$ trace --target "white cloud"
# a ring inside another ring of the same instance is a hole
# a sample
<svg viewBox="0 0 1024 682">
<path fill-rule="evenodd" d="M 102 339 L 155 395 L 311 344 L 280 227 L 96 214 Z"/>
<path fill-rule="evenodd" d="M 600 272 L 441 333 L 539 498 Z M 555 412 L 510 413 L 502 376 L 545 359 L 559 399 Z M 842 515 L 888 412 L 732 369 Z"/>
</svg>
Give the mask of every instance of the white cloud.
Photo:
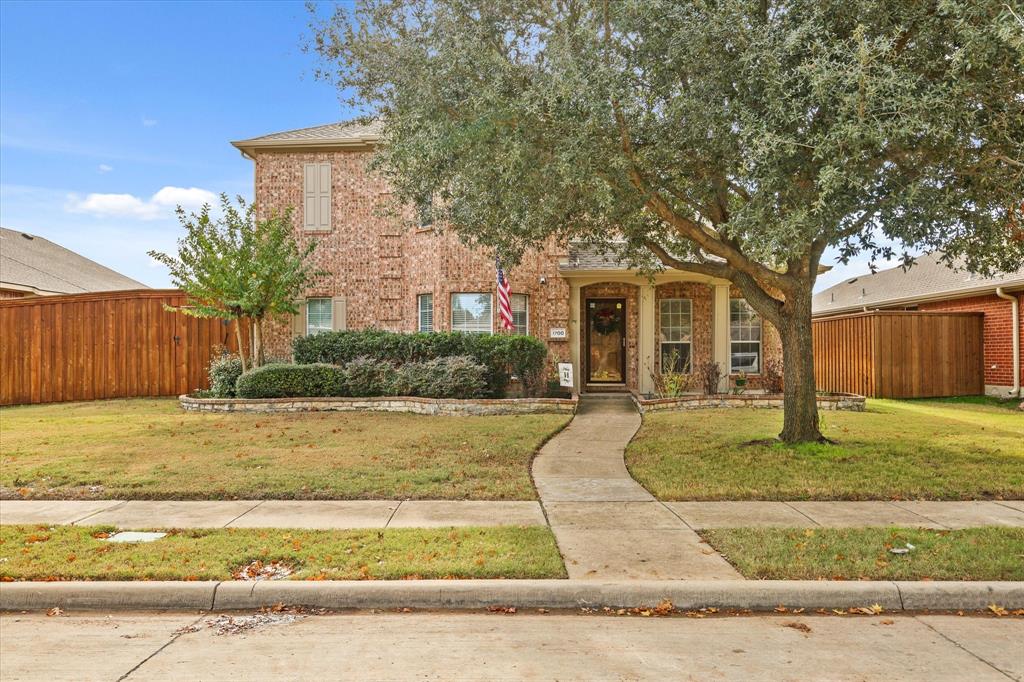
<svg viewBox="0 0 1024 682">
<path fill-rule="evenodd" d="M 196 187 L 186 188 L 167 186 L 162 188 L 146 201 L 131 194 L 105 193 L 91 193 L 83 198 L 76 194 L 69 194 L 65 207 L 68 212 L 89 214 L 102 217 L 112 217 L 116 216 L 150 220 L 171 217 L 175 208 L 180 205 L 186 210 L 197 210 L 205 203 L 216 205 L 218 197 L 212 192 Z"/>
<path fill-rule="evenodd" d="M 99 173 L 106 173 L 110 172 L 114 170 L 112 166 L 105 164 L 99 164 L 98 169 Z"/>
<path fill-rule="evenodd" d="M 149 118 L 143 117 L 141 122 L 144 127 L 153 127 L 158 124 L 158 120 Z"/>
</svg>

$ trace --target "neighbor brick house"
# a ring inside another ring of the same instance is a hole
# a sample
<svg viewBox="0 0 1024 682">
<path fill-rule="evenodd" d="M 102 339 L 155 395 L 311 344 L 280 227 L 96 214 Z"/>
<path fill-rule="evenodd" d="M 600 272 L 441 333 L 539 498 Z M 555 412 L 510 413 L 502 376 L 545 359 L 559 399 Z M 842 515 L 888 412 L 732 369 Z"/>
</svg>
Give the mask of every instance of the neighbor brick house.
<svg viewBox="0 0 1024 682">
<path fill-rule="evenodd" d="M 818 318 L 866 310 L 912 310 L 926 312 L 950 311 L 982 313 L 983 359 L 985 393 L 992 395 L 1020 395 L 1020 382 L 1024 367 L 1020 350 L 1024 343 L 1024 330 L 1020 322 L 1021 308 L 1024 304 L 1024 268 L 992 277 L 983 277 L 950 267 L 940 261 L 939 252 L 922 255 L 908 271 L 898 267 L 852 278 L 820 292 L 813 298 L 813 315 Z"/>
<path fill-rule="evenodd" d="M 406 332 L 452 330 L 489 333 L 496 329 L 494 254 L 464 246 L 452 232 L 439 230 L 410 207 L 399 216 L 386 213 L 391 192 L 385 181 L 366 170 L 380 131 L 375 125 L 339 123 L 261 136 L 232 143 L 255 165 L 255 198 L 262 215 L 292 207 L 295 230 L 301 241 L 314 238 L 319 242 L 313 258 L 330 276 L 308 291 L 291 325 L 280 323 L 265 331 L 271 353 L 287 355 L 293 336 L 327 330 L 376 328 Z M 576 390 L 626 390 L 653 393 L 653 373 L 671 361 L 684 370 L 713 360 L 728 374 L 747 373 L 754 389 L 766 360 L 782 357 L 778 334 L 745 303 L 728 281 L 669 269 L 648 280 L 612 257 L 581 244 L 551 242 L 531 252 L 506 273 L 512 288 L 516 332 L 534 335 L 548 346 L 552 361 L 572 362 Z"/>
</svg>

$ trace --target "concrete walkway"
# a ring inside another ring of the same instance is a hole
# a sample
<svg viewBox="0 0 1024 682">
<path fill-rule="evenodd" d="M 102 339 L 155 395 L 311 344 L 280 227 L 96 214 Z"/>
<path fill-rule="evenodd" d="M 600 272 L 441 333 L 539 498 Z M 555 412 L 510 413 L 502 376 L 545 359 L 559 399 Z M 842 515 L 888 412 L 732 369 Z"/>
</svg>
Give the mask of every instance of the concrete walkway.
<svg viewBox="0 0 1024 682">
<path fill-rule="evenodd" d="M 165 528 L 277 527 L 282 528 L 338 529 L 426 528 L 431 527 L 520 525 L 545 525 L 545 520 L 539 503 L 529 501 L 289 501 L 32 501 L 0 501 L 0 524 L 44 524 L 109 525 L 130 529 Z"/>
<path fill-rule="evenodd" d="M 631 478 L 624 464 L 624 449 L 640 426 L 640 416 L 628 396 L 589 396 L 581 399 L 576 415 L 570 425 L 545 445 L 534 461 L 532 472 L 549 523 L 555 535 L 571 579 L 741 579 L 740 574 L 707 545 L 671 508 L 660 502 Z"/>
<path fill-rule="evenodd" d="M 80 501 L 0 500 L 0 524 L 108 524 L 131 529 L 154 527 L 282 527 L 328 529 L 518 525 L 544 525 L 546 521 L 539 503 L 527 501 L 172 501 Z M 691 529 L 738 527 L 858 527 L 894 525 L 943 529 L 953 529 L 986 526 L 1024 527 L 1024 501 L 798 502 L 746 501 L 698 502 L 669 502 L 653 506 L 648 495 L 646 500 L 622 501 L 548 501 L 548 513 L 559 525 L 583 527 L 596 522 L 604 526 L 608 520 L 593 520 L 594 513 L 617 516 L 625 528 L 641 528 L 665 522 L 675 526 L 675 520 L 659 508 L 663 506 Z M 566 457 L 541 463 L 541 469 L 569 471 L 570 460 L 583 458 Z M 597 457 L 590 467 L 594 470 L 604 466 L 611 472 L 622 465 Z M 557 497 L 555 476 L 544 475 L 551 496 Z"/>
</svg>

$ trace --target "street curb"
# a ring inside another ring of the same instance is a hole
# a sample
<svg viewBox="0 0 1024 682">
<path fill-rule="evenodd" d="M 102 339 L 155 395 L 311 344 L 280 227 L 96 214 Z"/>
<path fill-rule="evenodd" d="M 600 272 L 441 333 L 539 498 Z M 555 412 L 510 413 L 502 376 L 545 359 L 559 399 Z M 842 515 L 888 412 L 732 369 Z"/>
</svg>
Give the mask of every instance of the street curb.
<svg viewBox="0 0 1024 682">
<path fill-rule="evenodd" d="M 1024 608 L 1024 582 L 758 581 L 646 581 L 612 582 L 581 580 L 427 580 L 419 581 L 266 581 L 253 583 L 237 582 L 17 582 L 0 584 L 0 612 L 51 608 L 97 610 L 160 610 L 179 609 L 248 610 L 281 603 L 291 605 L 330 609 L 389 609 L 406 607 L 424 609 L 476 609 L 497 606 L 561 609 L 596 608 L 629 608 L 656 605 L 668 598 L 677 609 L 688 610 L 707 607 L 769 611 L 782 604 L 790 609 L 841 609 L 879 605 L 887 611 L 916 610 L 982 610 L 992 603 L 1008 609 Z"/>
</svg>

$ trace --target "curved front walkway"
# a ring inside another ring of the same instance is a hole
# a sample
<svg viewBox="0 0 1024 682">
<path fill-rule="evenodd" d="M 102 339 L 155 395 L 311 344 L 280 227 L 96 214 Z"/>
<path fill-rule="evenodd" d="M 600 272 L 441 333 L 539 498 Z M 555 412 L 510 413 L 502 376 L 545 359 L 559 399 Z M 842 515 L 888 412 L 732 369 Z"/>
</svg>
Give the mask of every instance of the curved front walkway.
<svg viewBox="0 0 1024 682">
<path fill-rule="evenodd" d="M 561 551 L 570 579 L 741 579 L 740 575 L 678 516 L 630 477 L 624 462 L 625 447 L 640 427 L 641 419 L 629 395 L 588 396 L 581 399 L 576 415 L 570 424 L 543 447 L 533 463 L 532 473 L 544 509 Z"/>
</svg>

